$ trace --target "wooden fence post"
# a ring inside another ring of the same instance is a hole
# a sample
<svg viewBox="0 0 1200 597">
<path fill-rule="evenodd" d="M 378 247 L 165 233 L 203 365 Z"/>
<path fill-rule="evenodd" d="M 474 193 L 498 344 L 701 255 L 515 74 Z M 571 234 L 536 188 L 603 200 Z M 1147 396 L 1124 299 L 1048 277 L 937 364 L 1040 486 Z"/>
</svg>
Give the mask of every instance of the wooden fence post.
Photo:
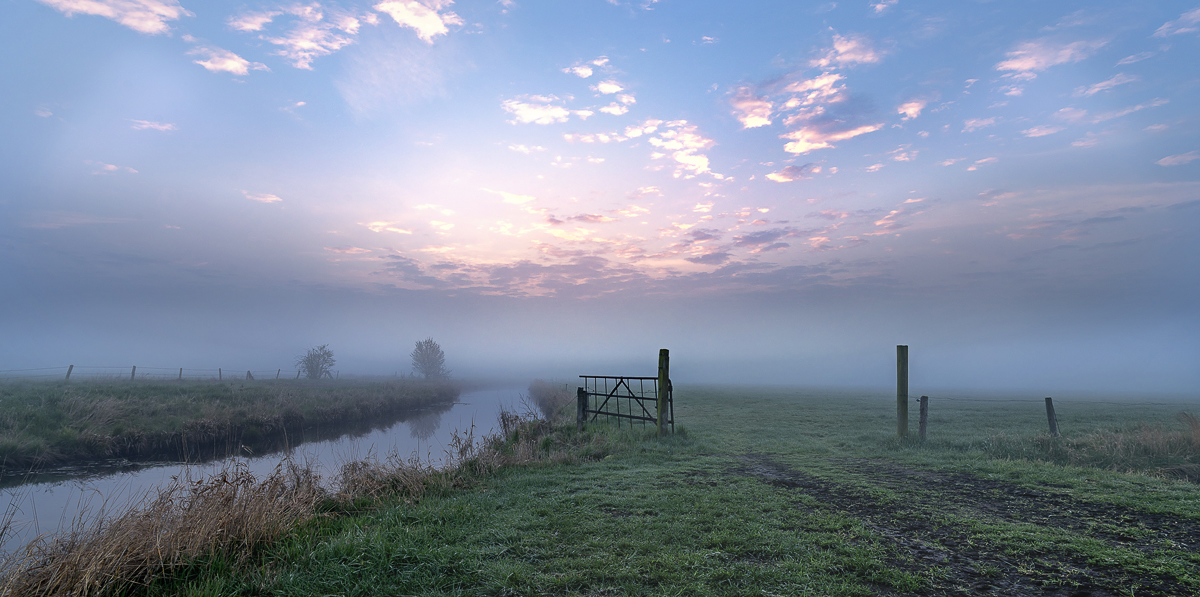
<svg viewBox="0 0 1200 597">
<path fill-rule="evenodd" d="M 670 383 L 669 372 L 669 350 L 665 349 L 660 349 L 659 356 L 657 390 L 658 388 L 656 422 L 658 429 L 658 436 L 666 435 L 666 425 L 667 401 L 669 397 L 668 387 Z"/>
<path fill-rule="evenodd" d="M 278 369 L 277 371 L 277 375 L 276 379 L 278 380 L 280 376 L 281 370 L 282 369 Z"/>
<path fill-rule="evenodd" d="M 218 377 L 219 381 L 223 380 L 223 376 L 222 369 L 220 368 L 218 368 Z"/>
<path fill-rule="evenodd" d="M 1054 437 L 1058 437 L 1059 435 L 1057 420 L 1051 397 L 1046 397 L 1045 400 L 1046 410 L 1050 434 Z"/>
<path fill-rule="evenodd" d="M 66 374 L 65 381 L 69 381 L 74 366 L 73 365 L 69 365 L 68 371 Z"/>
<path fill-rule="evenodd" d="M 183 370 L 182 366 L 179 371 L 179 378 L 178 376 L 179 381 L 182 381 L 182 376 Z"/>
<path fill-rule="evenodd" d="M 908 345 L 897 345 L 896 349 L 897 361 L 897 423 L 898 437 L 903 438 L 908 437 L 908 393 L 909 389 L 908 378 Z"/>
<path fill-rule="evenodd" d="M 584 427 L 586 419 L 586 411 L 588 396 L 584 387 L 578 387 L 577 392 L 577 427 L 579 431 L 582 431 Z"/>
<path fill-rule="evenodd" d="M 919 437 L 922 442 L 926 440 L 927 424 L 929 396 L 920 396 L 919 419 Z"/>
<path fill-rule="evenodd" d="M 132 366 L 131 375 L 130 379 L 131 381 L 135 379 L 136 371 L 136 366 Z"/>
<path fill-rule="evenodd" d="M 254 380 L 254 378 L 250 370 L 249 369 L 246 373 L 246 380 Z"/>
<path fill-rule="evenodd" d="M 300 377 L 301 370 L 300 372 L 298 369 L 297 374 L 295 379 L 297 379 L 297 381 Z"/>
</svg>

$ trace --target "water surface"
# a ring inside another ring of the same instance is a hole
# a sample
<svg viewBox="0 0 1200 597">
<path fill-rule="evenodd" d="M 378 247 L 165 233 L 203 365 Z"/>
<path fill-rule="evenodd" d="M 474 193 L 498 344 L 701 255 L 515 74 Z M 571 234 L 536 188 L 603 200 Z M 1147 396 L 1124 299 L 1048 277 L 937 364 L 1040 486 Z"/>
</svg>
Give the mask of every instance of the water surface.
<svg viewBox="0 0 1200 597">
<path fill-rule="evenodd" d="M 400 422 L 364 433 L 351 433 L 332 439 L 302 443 L 284 453 L 238 456 L 201 464 L 166 462 L 129 464 L 123 466 L 61 467 L 26 476 L 21 483 L 0 489 L 11 524 L 0 542 L 0 551 L 10 552 L 23 546 L 36 537 L 68 528 L 78 520 L 90 520 L 106 513 L 115 513 L 138 503 L 150 492 L 178 476 L 201 479 L 235 463 L 242 463 L 259 478 L 272 472 L 289 455 L 298 462 L 312 464 L 324 478 L 333 477 L 344 463 L 372 456 L 383 458 L 393 453 L 405 458 L 415 455 L 436 465 L 442 464 L 455 433 L 474 433 L 476 439 L 493 432 L 502 406 L 512 411 L 519 407 L 523 388 L 464 392 L 450 408 L 432 408 L 413 412 Z"/>
</svg>

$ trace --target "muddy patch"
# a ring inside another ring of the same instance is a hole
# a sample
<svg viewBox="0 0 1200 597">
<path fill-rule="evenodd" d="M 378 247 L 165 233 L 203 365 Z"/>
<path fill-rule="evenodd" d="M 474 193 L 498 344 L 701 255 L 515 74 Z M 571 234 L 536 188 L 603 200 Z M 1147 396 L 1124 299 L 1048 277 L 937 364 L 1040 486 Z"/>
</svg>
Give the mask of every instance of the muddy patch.
<svg viewBox="0 0 1200 597">
<path fill-rule="evenodd" d="M 1200 523 L 1193 520 L 1080 500 L 1060 491 L 1043 491 L 963 473 L 917 470 L 886 462 L 860 459 L 831 460 L 850 477 L 868 481 L 869 485 L 831 480 L 798 471 L 762 455 L 748 455 L 730 473 L 757 478 L 765 482 L 799 492 L 808 498 L 801 507 L 817 507 L 854 516 L 890 546 L 895 567 L 917 571 L 930 582 L 923 594 L 957 596 L 994 595 L 1082 596 L 1137 595 L 1194 595 L 1198 588 L 1171 575 L 1147 571 L 1129 571 L 1114 562 L 1095 561 L 1069 544 L 1072 539 L 1097 540 L 1114 547 L 1144 552 L 1166 550 L 1186 553 L 1200 547 Z M 1000 526 L 1017 534 L 1034 530 L 1030 525 L 1063 531 L 1063 540 L 1033 545 L 1007 545 L 997 539 L 994 527 Z"/>
</svg>

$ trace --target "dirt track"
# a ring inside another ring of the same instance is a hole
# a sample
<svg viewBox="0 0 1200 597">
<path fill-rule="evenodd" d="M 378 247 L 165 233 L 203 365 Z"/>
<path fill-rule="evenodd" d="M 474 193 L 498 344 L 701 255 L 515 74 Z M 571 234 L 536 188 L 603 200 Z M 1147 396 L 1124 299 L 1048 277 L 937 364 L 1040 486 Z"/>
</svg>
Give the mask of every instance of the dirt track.
<svg viewBox="0 0 1200 597">
<path fill-rule="evenodd" d="M 812 497 L 820 508 L 852 515 L 894 547 L 894 564 L 899 567 L 915 567 L 932 582 L 933 589 L 925 594 L 955 596 L 995 595 L 1082 596 L 1135 595 L 1192 595 L 1194 590 L 1170 576 L 1146 570 L 1134 574 L 1115 563 L 1098 562 L 1065 544 L 1070 538 L 1095 540 L 1128 550 L 1193 552 L 1200 548 L 1200 521 L 1081 500 L 1054 486 L 1039 490 L 967 474 L 911 469 L 890 462 L 860 459 L 830 459 L 837 468 L 887 491 L 876 495 L 859 486 L 838 483 L 790 468 L 762 455 L 747 455 L 731 473 L 753 477 Z M 981 528 L 995 524 L 1018 530 L 1023 524 L 1063 530 L 1064 542 L 1033 549 L 1005 545 Z M 797 507 L 812 508 L 811 500 L 803 500 Z"/>
</svg>

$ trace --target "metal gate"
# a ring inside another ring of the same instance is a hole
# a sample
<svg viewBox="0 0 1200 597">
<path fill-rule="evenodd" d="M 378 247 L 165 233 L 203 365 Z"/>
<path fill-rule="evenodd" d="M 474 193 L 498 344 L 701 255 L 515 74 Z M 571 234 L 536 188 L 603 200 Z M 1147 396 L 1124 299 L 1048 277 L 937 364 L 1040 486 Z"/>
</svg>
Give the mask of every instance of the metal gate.
<svg viewBox="0 0 1200 597">
<path fill-rule="evenodd" d="M 660 397 L 667 402 L 663 411 L 667 421 L 658 427 L 664 429 L 669 425 L 672 434 L 674 430 L 673 409 L 673 394 L 670 380 L 667 379 L 665 392 L 660 394 L 658 377 L 599 376 L 580 376 L 584 385 L 578 389 L 577 395 L 579 400 L 578 415 L 579 423 L 594 421 L 600 416 L 605 416 L 610 420 L 615 419 L 620 427 L 622 420 L 629 420 L 631 426 L 639 420 L 644 427 L 647 422 L 658 425 L 658 401 Z"/>
</svg>

